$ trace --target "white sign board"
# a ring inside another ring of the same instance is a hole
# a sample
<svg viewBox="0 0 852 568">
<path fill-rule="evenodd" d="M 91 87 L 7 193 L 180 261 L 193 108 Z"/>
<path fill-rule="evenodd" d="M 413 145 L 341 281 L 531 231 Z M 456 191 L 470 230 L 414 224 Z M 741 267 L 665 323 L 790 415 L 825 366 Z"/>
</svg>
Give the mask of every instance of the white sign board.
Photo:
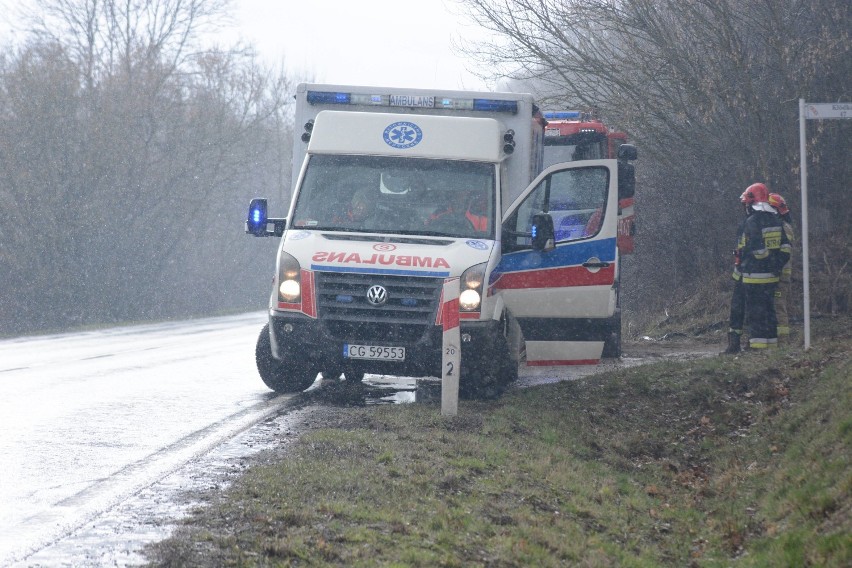
<svg viewBox="0 0 852 568">
<path fill-rule="evenodd" d="M 805 106 L 805 117 L 808 119 L 823 119 L 852 118 L 852 103 L 807 103 Z"/>
</svg>

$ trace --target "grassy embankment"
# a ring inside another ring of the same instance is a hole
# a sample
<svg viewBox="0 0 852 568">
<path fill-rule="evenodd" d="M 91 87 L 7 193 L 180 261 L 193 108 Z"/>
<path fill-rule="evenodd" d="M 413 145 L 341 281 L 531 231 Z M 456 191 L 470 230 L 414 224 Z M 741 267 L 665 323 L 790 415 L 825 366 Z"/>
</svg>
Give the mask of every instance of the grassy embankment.
<svg viewBox="0 0 852 568">
<path fill-rule="evenodd" d="M 848 319 L 816 322 L 813 347 L 807 354 L 796 348 L 674 363 L 664 362 L 569 382 L 515 391 L 493 402 L 461 402 L 458 417 L 444 420 L 436 406 L 420 404 L 338 409 L 327 427 L 307 434 L 272 463 L 257 466 L 191 519 L 172 538 L 149 549 L 159 566 L 287 566 L 291 565 L 400 566 L 852 566 L 852 467 L 852 350 Z"/>
</svg>

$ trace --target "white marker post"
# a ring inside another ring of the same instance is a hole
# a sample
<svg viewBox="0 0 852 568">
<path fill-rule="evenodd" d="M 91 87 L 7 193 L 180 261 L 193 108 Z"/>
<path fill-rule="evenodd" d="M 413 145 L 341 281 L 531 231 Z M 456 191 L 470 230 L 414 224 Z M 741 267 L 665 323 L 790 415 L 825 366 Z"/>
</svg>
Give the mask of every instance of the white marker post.
<svg viewBox="0 0 852 568">
<path fill-rule="evenodd" d="M 460 358 L 459 296 L 460 292 L 459 278 L 449 278 L 444 281 L 442 298 L 441 313 L 443 330 L 442 339 L 442 360 L 441 365 L 442 393 L 441 412 L 443 416 L 457 416 L 459 386 Z"/>
</svg>

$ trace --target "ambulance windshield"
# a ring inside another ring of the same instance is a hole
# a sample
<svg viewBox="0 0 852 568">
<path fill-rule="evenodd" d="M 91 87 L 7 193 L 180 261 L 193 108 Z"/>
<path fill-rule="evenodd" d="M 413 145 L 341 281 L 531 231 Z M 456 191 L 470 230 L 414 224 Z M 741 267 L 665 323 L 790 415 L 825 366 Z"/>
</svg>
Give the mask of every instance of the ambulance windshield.
<svg viewBox="0 0 852 568">
<path fill-rule="evenodd" d="M 292 218 L 292 227 L 306 229 L 462 237 L 494 239 L 495 182 L 495 165 L 489 163 L 396 157 L 337 155 L 311 155 Z"/>
</svg>

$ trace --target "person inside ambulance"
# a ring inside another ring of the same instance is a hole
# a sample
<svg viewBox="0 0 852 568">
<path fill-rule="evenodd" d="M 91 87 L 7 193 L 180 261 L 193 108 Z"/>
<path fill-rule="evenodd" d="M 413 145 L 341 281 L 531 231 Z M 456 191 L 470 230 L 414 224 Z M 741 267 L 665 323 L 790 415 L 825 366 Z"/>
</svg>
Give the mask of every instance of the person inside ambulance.
<svg viewBox="0 0 852 568">
<path fill-rule="evenodd" d="M 472 236 L 471 229 L 478 236 L 485 236 L 489 229 L 488 200 L 488 195 L 481 191 L 469 190 L 459 199 L 454 192 L 444 192 L 444 202 L 435 209 L 424 221 L 424 226 L 431 230 L 445 231 L 455 235 L 463 235 Z M 467 204 L 461 208 L 459 204 Z"/>
<path fill-rule="evenodd" d="M 335 216 L 332 223 L 348 228 L 366 228 L 375 213 L 375 200 L 371 198 L 367 191 L 363 190 L 359 190 L 353 195 L 345 212 Z"/>
<path fill-rule="evenodd" d="M 488 213 L 488 196 L 482 192 L 474 191 L 468 196 L 468 205 L 465 213 L 465 217 L 470 224 L 477 233 L 486 233 L 489 227 L 488 222 L 489 218 Z"/>
</svg>

